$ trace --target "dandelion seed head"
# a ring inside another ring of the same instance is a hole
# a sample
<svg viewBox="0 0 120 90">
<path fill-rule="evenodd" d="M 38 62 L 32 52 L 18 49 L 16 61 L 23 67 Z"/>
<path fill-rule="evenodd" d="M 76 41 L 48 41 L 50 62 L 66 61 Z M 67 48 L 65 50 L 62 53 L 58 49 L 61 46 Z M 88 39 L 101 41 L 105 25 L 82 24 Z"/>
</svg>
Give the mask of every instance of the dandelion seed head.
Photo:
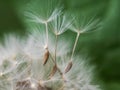
<svg viewBox="0 0 120 90">
<path fill-rule="evenodd" d="M 0 44 L 0 89 L 3 90 L 57 90 L 101 90 L 99 86 L 99 85 L 93 83 L 93 77 L 94 79 L 93 70 L 95 69 L 88 65 L 85 59 L 80 56 L 78 57 L 77 58 L 78 52 L 76 56 L 74 54 L 78 40 L 80 32 L 81 33 L 83 33 L 96 28 L 98 24 L 99 20 L 90 19 L 82 18 L 83 19 L 78 18 L 78 19 L 71 17 L 69 13 L 66 13 L 62 11 L 63 7 L 60 8 L 57 0 L 51 0 L 53 1 L 47 0 L 37 0 L 35 1 L 31 1 L 29 5 L 31 6 L 26 9 L 28 10 L 25 14 L 28 18 L 27 25 L 28 23 L 27 37 L 25 38 L 18 37 L 12 34 L 5 37 L 4 41 L 5 42 Z M 79 34 L 75 40 L 74 46 L 71 46 L 71 44 L 66 36 L 65 37 L 61 34 L 70 29 L 74 31 L 75 32 Z M 40 6 L 40 8 L 37 7 Z"/>
</svg>

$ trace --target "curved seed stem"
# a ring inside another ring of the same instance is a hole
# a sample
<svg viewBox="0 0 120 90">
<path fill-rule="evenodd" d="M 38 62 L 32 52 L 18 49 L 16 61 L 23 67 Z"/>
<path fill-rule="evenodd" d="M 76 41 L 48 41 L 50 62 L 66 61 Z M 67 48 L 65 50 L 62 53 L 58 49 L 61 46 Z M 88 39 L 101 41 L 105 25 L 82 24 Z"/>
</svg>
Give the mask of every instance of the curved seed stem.
<svg viewBox="0 0 120 90">
<path fill-rule="evenodd" d="M 72 52 L 70 60 L 72 61 L 72 60 L 76 47 L 80 34 L 81 33 L 77 33 L 77 35 L 75 41 Z"/>
<path fill-rule="evenodd" d="M 58 35 L 56 35 L 55 47 L 55 63 L 56 63 L 57 51 L 57 45 L 58 39 Z"/>
</svg>

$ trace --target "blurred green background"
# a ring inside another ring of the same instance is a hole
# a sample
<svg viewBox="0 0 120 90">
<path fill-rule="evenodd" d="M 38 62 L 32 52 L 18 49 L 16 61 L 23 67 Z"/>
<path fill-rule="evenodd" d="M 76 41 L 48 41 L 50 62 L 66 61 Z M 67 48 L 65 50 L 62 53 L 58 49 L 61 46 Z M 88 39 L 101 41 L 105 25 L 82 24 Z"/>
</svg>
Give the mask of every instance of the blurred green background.
<svg viewBox="0 0 120 90">
<path fill-rule="evenodd" d="M 102 18 L 100 19 L 104 22 L 103 23 L 102 29 L 91 33 L 82 34 L 79 40 L 78 50 L 79 50 L 83 53 L 87 54 L 91 59 L 91 63 L 95 64 L 97 69 L 96 68 L 98 75 L 99 79 L 102 81 L 105 87 L 105 90 L 120 90 L 120 0 L 63 0 L 64 5 L 66 10 L 70 10 L 74 13 L 78 12 L 76 13 L 79 13 L 77 14 L 84 13 L 88 16 L 90 15 L 97 16 L 97 18 Z M 7 33 L 11 32 L 23 35 L 25 34 L 25 26 L 22 20 L 22 18 L 20 14 L 19 13 L 18 9 L 21 8 L 27 4 L 30 0 L 0 0 L 0 40 L 4 34 Z"/>
</svg>

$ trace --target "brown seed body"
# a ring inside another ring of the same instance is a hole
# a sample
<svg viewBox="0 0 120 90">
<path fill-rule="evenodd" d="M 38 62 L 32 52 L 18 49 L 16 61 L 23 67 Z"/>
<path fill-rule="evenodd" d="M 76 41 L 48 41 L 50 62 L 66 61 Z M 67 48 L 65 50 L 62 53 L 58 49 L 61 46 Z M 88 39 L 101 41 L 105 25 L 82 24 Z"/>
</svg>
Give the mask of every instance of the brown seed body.
<svg viewBox="0 0 120 90">
<path fill-rule="evenodd" d="M 72 65 L 73 65 L 71 61 L 70 61 L 65 69 L 65 73 L 69 72 L 72 67 Z"/>
<path fill-rule="evenodd" d="M 44 55 L 44 59 L 43 64 L 44 66 L 46 64 L 49 58 L 49 51 L 47 50 Z"/>
<path fill-rule="evenodd" d="M 55 74 L 57 71 L 57 67 L 58 66 L 54 65 L 52 70 L 50 74 L 50 77 L 48 78 L 50 78 L 55 75 Z"/>
</svg>

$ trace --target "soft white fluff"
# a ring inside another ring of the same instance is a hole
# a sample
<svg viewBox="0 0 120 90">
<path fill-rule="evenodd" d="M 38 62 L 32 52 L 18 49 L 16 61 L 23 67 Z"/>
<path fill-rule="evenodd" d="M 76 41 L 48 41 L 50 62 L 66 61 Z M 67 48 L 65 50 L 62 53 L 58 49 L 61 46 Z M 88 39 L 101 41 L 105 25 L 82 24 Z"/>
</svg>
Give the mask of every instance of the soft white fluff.
<svg viewBox="0 0 120 90">
<path fill-rule="evenodd" d="M 48 6 L 41 5 L 40 12 L 37 13 L 37 9 L 33 6 L 38 4 L 37 3 L 33 5 L 31 4 L 32 9 L 26 13 L 25 12 L 26 16 L 30 19 L 26 22 L 31 25 L 29 28 L 27 38 L 21 38 L 14 35 L 13 34 L 5 36 L 4 43 L 0 45 L 0 90 L 50 90 L 47 88 L 51 88 L 53 90 L 100 90 L 100 89 L 99 85 L 96 85 L 93 80 L 94 75 L 93 68 L 89 65 L 86 62 L 86 61 L 78 55 L 80 54 L 74 55 L 75 50 L 76 52 L 76 47 L 80 34 L 95 28 L 97 23 L 98 23 L 98 20 L 92 21 L 91 20 L 86 23 L 84 21 L 79 22 L 80 19 L 74 20 L 73 22 L 73 18 L 67 18 L 67 14 L 63 13 L 61 8 L 53 7 L 49 7 L 51 3 L 47 0 L 47 2 L 46 2 Z M 65 37 L 66 40 L 60 36 L 65 33 L 65 32 L 70 29 L 77 33 L 77 35 L 73 48 L 71 48 L 71 44 L 68 39 L 69 39 L 69 37 Z M 69 62 L 72 62 L 71 69 L 69 66 L 69 69 L 67 73 L 65 73 L 65 70 Z M 30 21 L 36 25 L 35 27 Z M 42 6 L 46 9 L 44 10 L 43 8 L 42 10 Z M 47 57 L 47 59 L 43 59 Z M 46 64 L 42 64 L 45 63 L 46 61 Z"/>
</svg>

